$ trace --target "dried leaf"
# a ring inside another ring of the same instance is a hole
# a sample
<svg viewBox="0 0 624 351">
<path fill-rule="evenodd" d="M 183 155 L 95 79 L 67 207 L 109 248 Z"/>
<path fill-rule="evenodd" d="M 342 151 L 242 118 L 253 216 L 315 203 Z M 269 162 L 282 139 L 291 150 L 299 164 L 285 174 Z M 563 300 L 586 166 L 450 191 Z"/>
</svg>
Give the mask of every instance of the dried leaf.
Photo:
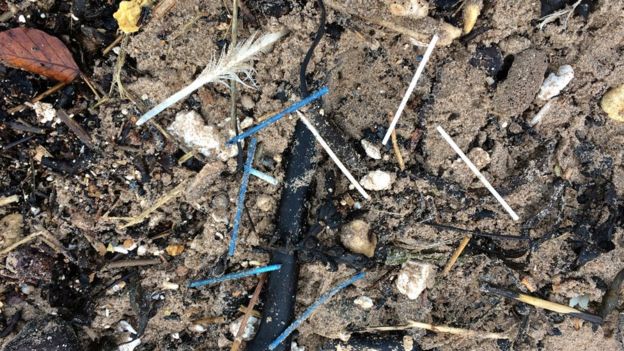
<svg viewBox="0 0 624 351">
<path fill-rule="evenodd" d="M 79 69 L 67 47 L 57 38 L 49 35 L 42 31 L 36 29 L 24 28 L 14 28 L 6 31 L 0 32 L 0 62 L 13 67 L 23 69 L 62 82 L 68 83 L 74 80 L 80 73 Z"/>
</svg>

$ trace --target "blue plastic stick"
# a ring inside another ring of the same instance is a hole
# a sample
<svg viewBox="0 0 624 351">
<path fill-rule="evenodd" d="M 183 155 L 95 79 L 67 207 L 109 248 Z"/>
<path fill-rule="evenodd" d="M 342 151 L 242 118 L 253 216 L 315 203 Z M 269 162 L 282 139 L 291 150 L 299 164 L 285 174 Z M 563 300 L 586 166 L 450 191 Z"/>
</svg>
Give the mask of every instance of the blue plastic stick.
<svg viewBox="0 0 624 351">
<path fill-rule="evenodd" d="M 251 170 L 257 144 L 257 140 L 253 138 L 250 143 L 248 150 L 247 157 L 244 169 L 241 186 L 239 192 L 237 203 L 237 207 L 233 225 L 232 233 L 229 245 L 228 256 L 233 256 L 235 251 L 240 223 L 244 206 L 245 197 L 246 193 Z"/>
<path fill-rule="evenodd" d="M 323 304 L 341 290 L 359 280 L 365 277 L 365 272 L 360 272 L 354 276 L 342 282 L 338 285 L 323 295 L 316 301 L 305 310 L 303 314 L 299 317 L 287 328 L 269 345 L 268 350 L 274 350 L 278 346 L 297 328 L 308 318 L 312 315 L 312 314 L 319 306 Z"/>
<path fill-rule="evenodd" d="M 224 275 L 220 277 L 216 277 L 207 279 L 194 281 L 189 284 L 189 288 L 196 288 L 207 285 L 210 285 L 223 282 L 229 280 L 233 280 L 251 276 L 273 271 L 279 270 L 281 268 L 281 264 L 273 264 L 273 265 L 258 267 L 248 270 Z"/>
<path fill-rule="evenodd" d="M 240 134 L 235 136 L 227 141 L 227 144 L 233 144 L 251 135 L 256 133 L 271 124 L 277 121 L 285 116 L 294 112 L 299 109 L 316 100 L 330 91 L 326 86 L 324 86 L 307 97 L 293 104 L 287 108 L 283 110 L 276 115 L 264 121 Z"/>
</svg>

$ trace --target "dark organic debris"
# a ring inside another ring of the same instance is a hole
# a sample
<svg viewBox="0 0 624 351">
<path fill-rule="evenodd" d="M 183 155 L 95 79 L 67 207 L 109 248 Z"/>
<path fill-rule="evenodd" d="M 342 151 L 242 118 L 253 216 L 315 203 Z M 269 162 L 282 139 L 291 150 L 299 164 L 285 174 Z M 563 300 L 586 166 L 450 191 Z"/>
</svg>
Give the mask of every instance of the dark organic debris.
<svg viewBox="0 0 624 351">
<path fill-rule="evenodd" d="M 604 320 L 618 305 L 618 299 L 620 294 L 620 290 L 622 283 L 624 280 L 624 269 L 621 269 L 614 278 L 604 296 L 602 300 L 599 314 Z"/>
<path fill-rule="evenodd" d="M 34 320 L 26 324 L 17 336 L 6 344 L 2 351 L 83 351 L 80 342 L 73 329 L 68 323 L 56 317 L 46 316 L 39 319 Z"/>
</svg>

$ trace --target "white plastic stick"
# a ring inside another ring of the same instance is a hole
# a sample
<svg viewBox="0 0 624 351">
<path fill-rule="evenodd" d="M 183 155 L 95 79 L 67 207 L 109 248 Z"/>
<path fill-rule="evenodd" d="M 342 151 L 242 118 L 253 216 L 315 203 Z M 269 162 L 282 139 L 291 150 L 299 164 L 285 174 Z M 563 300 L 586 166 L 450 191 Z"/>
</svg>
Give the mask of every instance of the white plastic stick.
<svg viewBox="0 0 624 351">
<path fill-rule="evenodd" d="M 382 142 L 383 145 L 386 145 L 390 137 L 392 132 L 395 128 L 402 113 L 412 93 L 415 88 L 419 78 L 424 70 L 424 68 L 426 65 L 439 38 L 436 33 L 432 38 L 420 63 L 418 67 L 398 108 L 393 118 L 385 136 Z"/>
<path fill-rule="evenodd" d="M 349 180 L 365 199 L 369 200 L 371 198 L 355 178 L 352 175 L 331 149 L 329 146 L 321 136 L 318 131 L 304 115 L 300 111 L 296 111 L 299 116 L 301 120 L 305 125 L 312 133 L 315 137 L 319 143 L 325 150 L 338 167 Z"/>
<path fill-rule="evenodd" d="M 544 118 L 551 108 L 553 103 L 557 99 L 552 99 L 547 102 L 532 119 L 529 123 L 529 126 L 533 127 L 540 123 L 543 118 Z"/>
<path fill-rule="evenodd" d="M 472 162 L 463 152 L 459 147 L 440 125 L 436 128 L 443 138 L 452 148 L 468 166 L 470 169 L 499 202 L 503 207 L 507 211 L 514 221 L 518 221 L 519 217 L 507 203 L 493 187 L 487 179 L 483 175 L 479 170 Z"/>
</svg>

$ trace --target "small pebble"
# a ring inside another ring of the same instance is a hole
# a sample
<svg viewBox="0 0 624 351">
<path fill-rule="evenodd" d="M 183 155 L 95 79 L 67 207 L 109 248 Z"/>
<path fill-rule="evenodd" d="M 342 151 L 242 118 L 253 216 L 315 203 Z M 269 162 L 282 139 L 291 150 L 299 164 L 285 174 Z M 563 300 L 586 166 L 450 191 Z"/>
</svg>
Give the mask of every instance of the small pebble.
<svg viewBox="0 0 624 351">
<path fill-rule="evenodd" d="M 254 108 L 255 104 L 253 100 L 250 96 L 246 95 L 242 95 L 241 98 L 241 104 L 245 110 L 251 110 Z"/>
<path fill-rule="evenodd" d="M 221 135 L 215 126 L 205 124 L 203 118 L 195 111 L 182 111 L 177 114 L 173 123 L 166 129 L 171 133 L 182 140 L 184 144 L 191 148 L 196 149 L 202 154 L 207 157 L 217 157 L 222 161 L 226 161 L 231 158 L 236 156 L 238 151 L 235 145 L 225 146 L 225 140 L 229 135 Z"/>
<path fill-rule="evenodd" d="M 480 170 L 487 166 L 490 162 L 491 160 L 490 156 L 486 151 L 481 148 L 477 147 L 476 147 L 472 149 L 471 149 L 467 156 L 474 163 L 476 167 Z"/>
<path fill-rule="evenodd" d="M 242 338 L 243 340 L 247 341 L 252 339 L 256 332 L 256 326 L 258 323 L 258 319 L 251 315 L 247 321 L 247 324 L 243 333 Z M 237 335 L 240 325 L 242 321 L 242 317 L 230 324 L 229 328 L 232 335 Z"/>
<path fill-rule="evenodd" d="M 386 190 L 390 189 L 390 187 L 393 181 L 390 173 L 379 170 L 369 172 L 365 177 L 360 180 L 360 183 L 365 189 L 375 191 Z"/>
<path fill-rule="evenodd" d="M 272 197 L 268 195 L 259 195 L 256 200 L 256 206 L 262 211 L 267 212 L 271 210 L 273 208 L 274 202 Z"/>
<path fill-rule="evenodd" d="M 624 122 L 624 84 L 623 84 L 608 91 L 603 97 L 601 101 L 601 106 L 603 110 L 607 113 L 610 118 L 616 121 Z"/>
<path fill-rule="evenodd" d="M 340 231 L 340 239 L 343 245 L 350 251 L 355 253 L 362 254 L 368 257 L 373 257 L 377 242 L 377 237 L 373 234 L 369 233 L 370 227 L 368 223 L 362 220 L 357 219 L 350 222 L 342 227 Z"/>
<path fill-rule="evenodd" d="M 184 253 L 185 248 L 183 245 L 177 244 L 174 244 L 167 246 L 165 250 L 170 256 L 175 256 L 173 257 L 180 255 L 183 251 Z"/>
<path fill-rule="evenodd" d="M 246 129 L 252 126 L 254 122 L 252 118 L 248 117 L 247 117 L 242 121 L 240 123 L 240 128 L 242 129 Z"/>
<path fill-rule="evenodd" d="M 361 143 L 367 155 L 372 158 L 377 160 L 382 158 L 381 154 L 380 149 L 370 142 L 367 140 L 363 139 L 362 138 Z"/>
<path fill-rule="evenodd" d="M 366 296 L 360 296 L 354 300 L 354 304 L 364 310 L 368 310 L 372 308 L 373 306 L 373 300 L 370 298 Z"/>
<path fill-rule="evenodd" d="M 570 82 L 574 77 L 574 72 L 573 68 L 569 65 L 564 65 L 559 68 L 557 73 L 551 73 L 546 79 L 543 83 L 538 94 L 538 98 L 542 100 L 548 100 L 558 95 Z"/>
<path fill-rule="evenodd" d="M 403 264 L 401 271 L 400 271 L 396 280 L 396 285 L 399 292 L 405 295 L 412 300 L 417 299 L 427 286 L 430 281 L 430 277 L 432 278 L 434 270 L 433 265 L 410 260 Z"/>
<path fill-rule="evenodd" d="M 169 282 L 163 282 L 162 285 L 163 289 L 168 290 L 178 290 L 179 288 L 179 284 L 177 284 Z"/>
</svg>

